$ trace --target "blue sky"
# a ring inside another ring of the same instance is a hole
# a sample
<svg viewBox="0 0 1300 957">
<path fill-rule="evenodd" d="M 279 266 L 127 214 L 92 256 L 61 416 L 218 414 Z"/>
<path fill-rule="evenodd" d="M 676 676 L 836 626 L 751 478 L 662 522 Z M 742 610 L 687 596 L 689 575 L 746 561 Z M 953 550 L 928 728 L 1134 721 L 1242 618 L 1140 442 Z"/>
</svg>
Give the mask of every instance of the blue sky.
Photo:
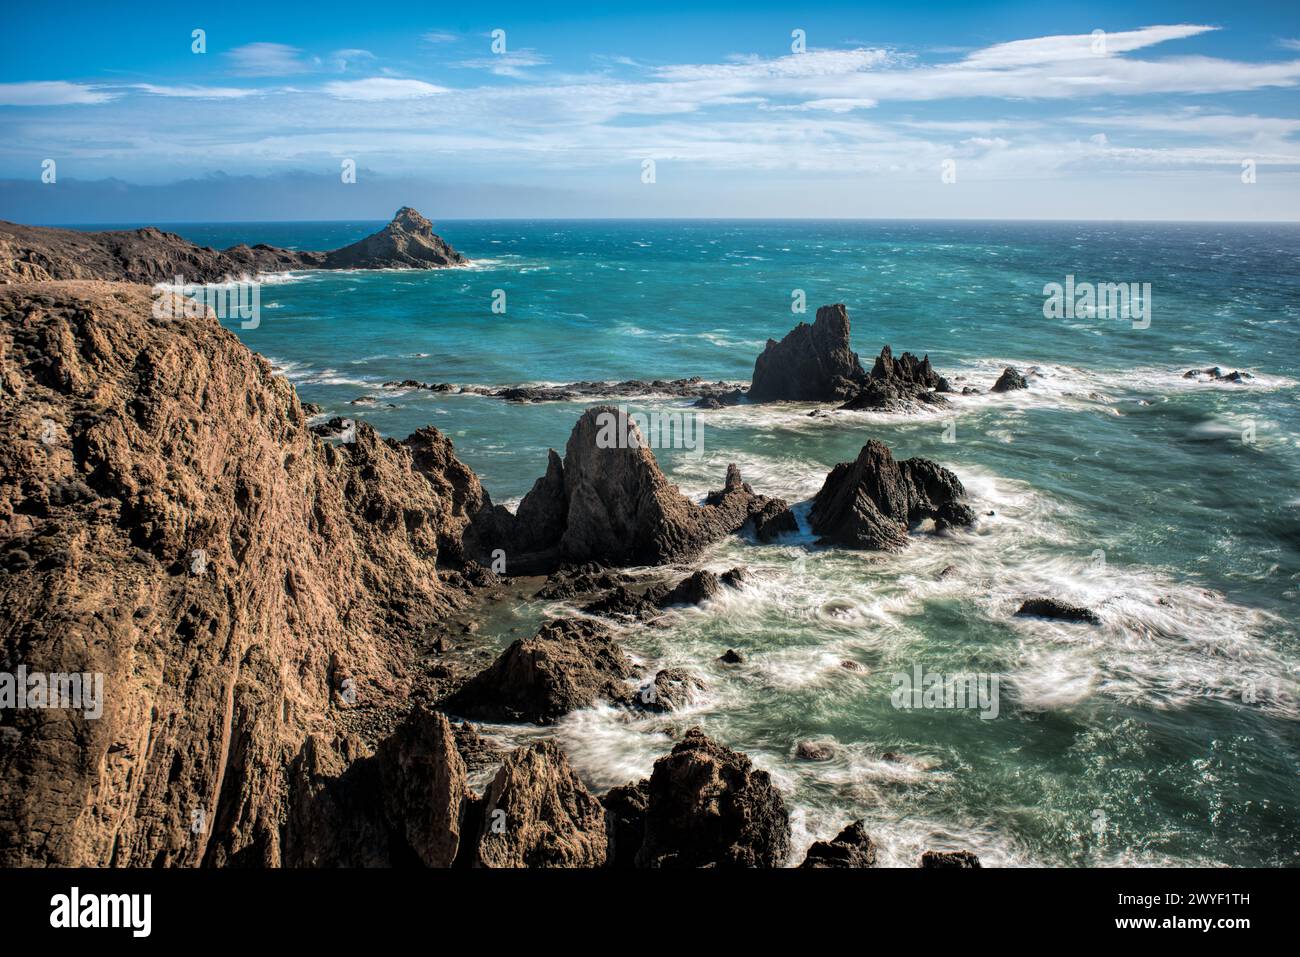
<svg viewBox="0 0 1300 957">
<path fill-rule="evenodd" d="M 492 4 L 453 13 L 431 4 L 194 5 L 187 9 L 73 3 L 12 5 L 0 38 L 0 217 L 35 222 L 383 218 L 406 202 L 437 218 L 540 216 L 824 216 L 1079 219 L 1300 219 L 1300 16 L 1294 3 L 1132 3 L 852 4 L 620 4 Z M 56 182 L 41 182 L 42 162 L 56 162 Z M 192 53 L 194 29 L 205 30 L 206 52 Z M 356 183 L 342 182 L 342 163 L 356 164 Z M 493 50 L 493 30 L 504 30 L 504 52 Z M 1253 164 L 1255 182 L 1242 182 L 1246 160 Z"/>
</svg>

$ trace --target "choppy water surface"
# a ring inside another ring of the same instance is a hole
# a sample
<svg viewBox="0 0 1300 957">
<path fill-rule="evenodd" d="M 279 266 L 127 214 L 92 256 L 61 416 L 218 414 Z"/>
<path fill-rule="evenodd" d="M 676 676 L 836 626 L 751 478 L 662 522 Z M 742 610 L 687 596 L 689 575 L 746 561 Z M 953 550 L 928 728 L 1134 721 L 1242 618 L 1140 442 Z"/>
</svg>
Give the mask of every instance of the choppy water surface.
<svg viewBox="0 0 1300 957">
<path fill-rule="evenodd" d="M 903 555 L 869 555 L 814 548 L 810 536 L 764 545 L 724 541 L 702 558 L 713 569 L 751 568 L 751 585 L 703 608 L 672 612 L 671 627 L 630 629 L 622 636 L 646 669 L 674 663 L 696 669 L 709 683 L 688 713 L 632 720 L 608 708 L 572 715 L 553 730 L 495 728 L 504 738 L 556 734 L 591 785 L 604 788 L 645 774 L 672 742 L 661 732 L 695 723 L 769 768 L 792 804 L 798 846 L 862 816 L 891 864 L 912 864 L 923 847 L 972 847 L 990 864 L 1300 863 L 1300 227 L 853 222 L 451 222 L 437 226 L 474 264 L 464 270 L 275 276 L 262 290 L 262 322 L 254 331 L 231 326 L 252 349 L 269 357 L 309 400 L 399 437 L 432 422 L 451 436 L 498 501 L 515 501 L 544 469 L 548 447 L 561 448 L 582 405 L 525 406 L 421 391 L 384 390 L 386 380 L 497 384 L 703 375 L 748 380 L 755 354 L 828 302 L 846 302 L 867 365 L 882 344 L 930 355 L 937 369 L 986 389 L 1007 363 L 1037 370 L 1030 391 L 960 399 L 943 415 L 808 417 L 809 406 L 740 407 L 704 414 L 704 454 L 660 453 L 663 468 L 692 496 L 719 486 L 729 461 L 758 491 L 806 503 L 834 464 L 854 457 L 871 436 L 885 441 L 899 457 L 925 455 L 950 466 L 964 481 L 981 518 L 975 530 L 941 537 L 921 532 Z M 999 714 L 984 720 L 976 710 L 897 710 L 890 676 L 916 666 L 1000 676 Z M 1043 285 L 1073 274 L 1079 282 L 1151 282 L 1151 327 L 1089 318 L 1043 318 Z M 175 227 L 195 241 L 335 247 L 372 231 L 377 224 L 261 224 Z M 1012 617 L 1022 597 L 1045 593 L 1097 608 L 1104 623 L 1096 628 Z M 1185 381 L 1189 367 L 1244 369 L 1257 377 L 1246 386 Z M 793 757 L 805 739 L 833 743 L 836 756 L 825 763 Z M 747 663 L 729 669 L 713 661 L 728 646 L 742 651 Z M 809 314 L 792 315 L 792 290 L 806 291 Z M 636 410 L 686 407 L 665 400 L 633 403 Z M 506 314 L 493 314 L 493 290 L 505 290 Z"/>
</svg>

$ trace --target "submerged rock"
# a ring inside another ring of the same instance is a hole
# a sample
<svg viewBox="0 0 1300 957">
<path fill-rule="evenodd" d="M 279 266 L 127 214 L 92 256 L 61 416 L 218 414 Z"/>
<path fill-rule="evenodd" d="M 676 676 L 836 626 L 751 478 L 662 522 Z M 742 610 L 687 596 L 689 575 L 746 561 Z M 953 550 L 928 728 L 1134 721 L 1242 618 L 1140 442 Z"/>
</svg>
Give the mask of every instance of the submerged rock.
<svg viewBox="0 0 1300 957">
<path fill-rule="evenodd" d="M 1101 619 L 1093 610 L 1084 607 L 1072 605 L 1053 598 L 1032 598 L 1024 601 L 1016 613 L 1018 615 L 1040 617 L 1073 622 L 1100 624 Z"/>
<path fill-rule="evenodd" d="M 653 681 L 641 689 L 634 698 L 634 703 L 645 711 L 662 712 L 679 710 L 683 705 L 687 704 L 695 693 L 704 689 L 704 682 L 699 677 L 684 669 L 678 668 L 671 668 L 658 671 Z"/>
<path fill-rule="evenodd" d="M 909 528 L 928 518 L 934 520 L 936 528 L 973 525 L 975 518 L 973 511 L 960 501 L 966 492 L 955 474 L 927 459 L 915 458 L 896 462 L 886 445 L 873 439 L 864 446 L 855 462 L 837 464 L 816 496 L 809 516 L 813 531 L 821 536 L 820 543 L 863 549 L 896 550 L 907 546 Z"/>
<path fill-rule="evenodd" d="M 668 756 L 659 759 L 646 786 L 648 802 L 643 843 L 635 858 L 639 867 L 782 867 L 789 852 L 790 824 L 785 804 L 765 772 L 754 769 L 749 758 L 709 739 L 699 728 L 691 728 Z"/>
<path fill-rule="evenodd" d="M 727 649 L 723 654 L 716 659 L 719 662 L 726 664 L 740 664 L 744 662 L 744 658 L 739 652 L 732 649 Z"/>
<path fill-rule="evenodd" d="M 940 851 L 928 850 L 923 853 L 920 863 L 920 867 L 929 869 L 934 868 L 981 868 L 982 866 L 977 856 L 969 851 Z"/>
<path fill-rule="evenodd" d="M 813 324 L 800 323 L 779 342 L 769 339 L 763 353 L 757 358 L 748 397 L 753 401 L 762 402 L 785 400 L 798 401 L 820 401 L 841 400 L 856 392 L 866 377 L 857 355 L 849 348 L 850 324 L 846 306 L 838 304 L 819 307 Z"/>
<path fill-rule="evenodd" d="M 990 390 L 995 393 L 1004 393 L 1009 391 L 1029 388 L 1025 377 L 1015 367 L 1006 367 Z"/>
<path fill-rule="evenodd" d="M 1239 384 L 1254 378 L 1252 374 L 1236 370 L 1225 375 L 1221 368 L 1216 366 L 1204 369 L 1190 370 L 1183 374 L 1183 378 L 1190 379 L 1208 378 L 1214 381 L 1227 381 Z"/>
<path fill-rule="evenodd" d="M 862 819 L 848 824 L 832 841 L 817 841 L 811 845 L 800 868 L 867 868 L 875 866 L 877 858 L 876 847 L 867 833 Z"/>
<path fill-rule="evenodd" d="M 707 570 L 699 570 L 680 582 L 659 601 L 661 607 L 683 604 L 698 605 L 720 593 L 722 586 L 718 576 Z"/>
<path fill-rule="evenodd" d="M 824 761 L 831 760 L 835 754 L 834 746 L 826 742 L 810 741 L 803 741 L 796 745 L 795 756 L 803 760 L 816 761 Z"/>
<path fill-rule="evenodd" d="M 761 542 L 770 542 L 783 534 L 798 534 L 799 528 L 797 520 L 786 502 L 781 499 L 771 499 L 766 502 L 761 509 L 754 513 L 752 520 L 756 538 Z"/>
<path fill-rule="evenodd" d="M 544 624 L 534 637 L 515 641 L 488 668 L 476 675 L 444 702 L 443 707 L 454 714 L 493 720 L 524 721 L 546 724 L 573 710 L 590 706 L 599 698 L 615 702 L 626 702 L 630 694 L 624 680 L 635 674 L 632 665 L 606 627 L 590 619 L 558 619 Z"/>
</svg>

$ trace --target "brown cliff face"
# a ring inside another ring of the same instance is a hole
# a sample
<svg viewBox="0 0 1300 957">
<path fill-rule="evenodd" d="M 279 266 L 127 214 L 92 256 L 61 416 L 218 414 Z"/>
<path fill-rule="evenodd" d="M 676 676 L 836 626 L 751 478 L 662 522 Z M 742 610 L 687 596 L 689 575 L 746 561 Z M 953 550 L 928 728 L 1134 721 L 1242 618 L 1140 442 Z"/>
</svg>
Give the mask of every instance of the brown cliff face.
<svg viewBox="0 0 1300 957">
<path fill-rule="evenodd" d="M 454 592 L 440 583 L 436 568 L 442 543 L 454 540 L 486 495 L 437 430 L 424 430 L 405 444 L 385 441 L 361 423 L 354 444 L 331 447 L 312 437 L 293 389 L 211 317 L 155 320 L 147 288 L 117 283 L 45 283 L 0 287 L 0 568 L 0 671 L 103 673 L 103 715 L 96 720 L 74 710 L 6 710 L 0 714 L 0 865 L 280 865 L 283 827 L 293 795 L 289 781 L 310 735 L 313 765 L 335 773 L 354 758 L 342 732 L 350 703 L 403 698 L 409 692 L 410 638 L 453 608 Z"/>
<path fill-rule="evenodd" d="M 35 281 L 80 279 L 147 283 L 174 282 L 178 276 L 188 283 L 214 282 L 271 272 L 319 269 L 433 268 L 464 263 L 465 258 L 437 235 L 428 219 L 406 206 L 382 230 L 350 246 L 327 252 L 289 250 L 263 244 L 240 244 L 221 251 L 191 243 L 180 236 L 154 228 L 93 232 L 22 225 L 0 221 L 0 284 Z"/>
</svg>

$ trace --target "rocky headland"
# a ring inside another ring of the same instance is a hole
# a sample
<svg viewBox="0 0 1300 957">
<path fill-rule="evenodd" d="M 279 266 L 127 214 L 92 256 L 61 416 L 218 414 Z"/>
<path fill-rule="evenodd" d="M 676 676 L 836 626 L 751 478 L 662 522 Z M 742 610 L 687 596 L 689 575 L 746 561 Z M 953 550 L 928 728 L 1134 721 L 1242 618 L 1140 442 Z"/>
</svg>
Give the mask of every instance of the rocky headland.
<svg viewBox="0 0 1300 957">
<path fill-rule="evenodd" d="M 434 232 L 431 222 L 413 209 L 404 206 L 382 230 L 354 244 L 328 252 L 300 251 L 259 244 L 240 244 L 224 250 L 201 247 L 178 236 L 153 227 L 131 230 L 93 232 L 22 225 L 0 221 L 0 284 L 52 280 L 101 280 L 153 284 L 174 282 L 177 275 L 190 283 L 216 282 L 290 270 L 407 268 L 422 269 L 460 265 L 467 260 Z"/>
</svg>

